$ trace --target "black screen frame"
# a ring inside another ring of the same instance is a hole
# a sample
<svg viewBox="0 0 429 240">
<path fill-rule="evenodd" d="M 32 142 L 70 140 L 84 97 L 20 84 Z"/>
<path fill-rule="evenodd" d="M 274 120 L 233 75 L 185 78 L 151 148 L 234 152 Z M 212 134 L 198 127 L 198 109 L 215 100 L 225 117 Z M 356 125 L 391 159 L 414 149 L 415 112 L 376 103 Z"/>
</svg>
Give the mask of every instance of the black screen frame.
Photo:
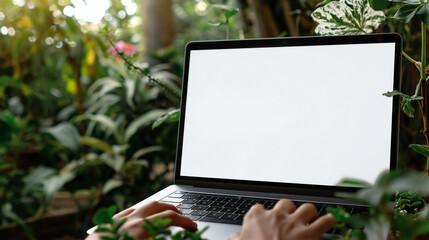
<svg viewBox="0 0 429 240">
<path fill-rule="evenodd" d="M 184 130 L 187 96 L 188 78 L 190 63 L 190 51 L 195 50 L 245 48 L 310 46 L 325 45 L 379 43 L 395 43 L 395 48 L 394 75 L 393 90 L 400 90 L 402 39 L 400 35 L 395 33 L 388 33 L 386 34 L 353 35 L 349 36 L 330 36 L 326 37 L 316 36 L 263 39 L 235 40 L 209 41 L 191 42 L 187 44 L 185 51 L 185 60 L 182 84 L 182 89 L 181 110 L 177 143 L 175 175 L 174 180 L 175 184 L 189 185 L 197 187 L 218 188 L 234 190 L 253 191 L 260 191 L 273 193 L 292 194 L 310 195 L 315 196 L 333 196 L 337 192 L 353 192 L 361 189 L 356 187 L 315 185 L 288 183 L 270 182 L 239 180 L 182 176 L 181 177 L 180 172 L 182 157 L 182 153 Z M 394 96 L 392 103 L 392 125 L 390 170 L 394 170 L 397 166 L 398 150 L 399 119 L 399 96 Z"/>
</svg>

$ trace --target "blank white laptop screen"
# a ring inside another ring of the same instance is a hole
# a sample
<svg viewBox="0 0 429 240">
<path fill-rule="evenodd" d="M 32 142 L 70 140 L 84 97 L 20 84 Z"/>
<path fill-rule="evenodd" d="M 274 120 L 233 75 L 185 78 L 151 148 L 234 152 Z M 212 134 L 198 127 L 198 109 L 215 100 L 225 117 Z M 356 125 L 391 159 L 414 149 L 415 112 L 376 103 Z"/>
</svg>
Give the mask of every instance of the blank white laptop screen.
<svg viewBox="0 0 429 240">
<path fill-rule="evenodd" d="M 180 176 L 304 184 L 335 185 L 344 177 L 358 178 L 373 183 L 380 172 L 390 167 L 392 116 L 392 99 L 381 94 L 393 90 L 395 43 L 383 43 L 367 44 L 354 44 L 295 47 L 245 48 L 205 50 L 191 50 L 190 55 L 187 98 Z"/>
</svg>

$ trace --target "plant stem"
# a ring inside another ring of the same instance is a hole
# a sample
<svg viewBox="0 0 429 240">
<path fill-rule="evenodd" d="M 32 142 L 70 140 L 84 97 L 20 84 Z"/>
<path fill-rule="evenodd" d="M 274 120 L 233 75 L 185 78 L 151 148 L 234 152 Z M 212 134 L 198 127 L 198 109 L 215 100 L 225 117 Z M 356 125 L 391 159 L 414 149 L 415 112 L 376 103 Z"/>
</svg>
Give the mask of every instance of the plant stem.
<svg viewBox="0 0 429 240">
<path fill-rule="evenodd" d="M 421 36 L 422 34 L 421 40 L 422 38 L 421 47 L 421 65 L 422 63 L 421 70 L 421 77 L 420 82 L 421 82 L 425 83 L 420 85 L 421 90 L 421 94 L 423 98 L 422 103 L 422 115 L 424 128 L 423 132 L 426 139 L 426 145 L 428 145 L 429 147 L 429 136 L 428 115 L 428 95 L 427 91 L 426 72 L 425 73 L 426 67 L 426 48 L 427 34 L 426 25 L 423 21 L 421 24 Z M 428 173 L 429 167 L 429 161 L 427 161 L 426 166 L 425 172 Z"/>
<path fill-rule="evenodd" d="M 227 29 L 226 34 L 226 39 L 229 40 L 229 21 L 227 21 L 226 25 Z"/>
<path fill-rule="evenodd" d="M 122 60 L 131 68 L 139 72 L 148 78 L 149 81 L 158 85 L 176 99 L 179 100 L 181 99 L 181 95 L 174 90 L 169 87 L 158 79 L 152 77 L 148 72 L 132 63 L 125 57 L 124 57 L 122 53 L 109 37 L 110 36 L 106 36 L 107 40 L 108 40 L 110 45 L 114 47 L 115 51 Z"/>
<path fill-rule="evenodd" d="M 414 65 L 418 62 L 412 58 L 406 53 L 403 51 L 402 50 L 402 55 L 413 64 L 414 64 Z"/>
</svg>

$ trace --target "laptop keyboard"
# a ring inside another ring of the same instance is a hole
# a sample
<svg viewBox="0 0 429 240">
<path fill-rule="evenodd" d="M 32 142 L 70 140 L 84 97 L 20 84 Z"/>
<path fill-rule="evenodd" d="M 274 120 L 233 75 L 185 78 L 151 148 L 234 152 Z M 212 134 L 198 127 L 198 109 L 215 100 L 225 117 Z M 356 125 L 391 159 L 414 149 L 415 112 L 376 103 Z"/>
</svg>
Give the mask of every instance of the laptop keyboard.
<svg viewBox="0 0 429 240">
<path fill-rule="evenodd" d="M 271 199 L 257 198 L 219 195 L 207 194 L 189 192 L 177 191 L 160 200 L 163 202 L 169 203 L 174 205 L 193 221 L 199 221 L 242 225 L 244 215 L 253 205 L 258 203 L 262 205 L 267 209 L 272 209 L 278 200 L 279 199 Z M 363 207 L 343 206 L 346 211 L 350 213 L 361 213 L 368 212 L 368 208 Z M 316 207 L 320 216 L 326 214 L 326 210 L 329 206 L 334 207 L 339 206 L 320 203 L 313 203 Z M 294 201 L 295 206 L 298 207 L 305 202 Z M 331 229 L 328 233 L 334 234 L 336 229 Z"/>
</svg>

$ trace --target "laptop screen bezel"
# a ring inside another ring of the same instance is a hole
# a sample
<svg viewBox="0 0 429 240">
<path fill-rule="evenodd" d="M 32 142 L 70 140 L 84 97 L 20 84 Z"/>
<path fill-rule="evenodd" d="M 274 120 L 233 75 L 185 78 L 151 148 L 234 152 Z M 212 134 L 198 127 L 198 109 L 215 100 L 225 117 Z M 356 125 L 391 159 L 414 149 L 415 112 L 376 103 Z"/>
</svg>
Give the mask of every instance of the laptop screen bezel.
<svg viewBox="0 0 429 240">
<path fill-rule="evenodd" d="M 210 41 L 191 42 L 187 44 L 185 51 L 185 60 L 182 87 L 181 111 L 176 152 L 175 184 L 189 185 L 197 187 L 218 188 L 235 190 L 254 191 L 260 191 L 278 193 L 298 194 L 320 196 L 333 196 L 337 192 L 352 192 L 357 191 L 360 187 L 330 186 L 320 185 L 254 181 L 210 178 L 181 176 L 180 172 L 182 157 L 182 149 L 183 145 L 185 110 L 186 108 L 190 53 L 193 50 L 224 49 L 293 46 L 309 46 L 347 44 L 382 43 L 395 43 L 395 48 L 394 75 L 393 90 L 400 90 L 400 81 L 402 42 L 400 35 L 393 33 L 387 34 L 378 34 L 343 36 L 336 36 L 322 37 L 318 36 L 264 39 Z M 390 171 L 397 168 L 398 149 L 399 117 L 399 96 L 394 96 L 392 103 L 392 117 L 390 165 Z"/>
</svg>

